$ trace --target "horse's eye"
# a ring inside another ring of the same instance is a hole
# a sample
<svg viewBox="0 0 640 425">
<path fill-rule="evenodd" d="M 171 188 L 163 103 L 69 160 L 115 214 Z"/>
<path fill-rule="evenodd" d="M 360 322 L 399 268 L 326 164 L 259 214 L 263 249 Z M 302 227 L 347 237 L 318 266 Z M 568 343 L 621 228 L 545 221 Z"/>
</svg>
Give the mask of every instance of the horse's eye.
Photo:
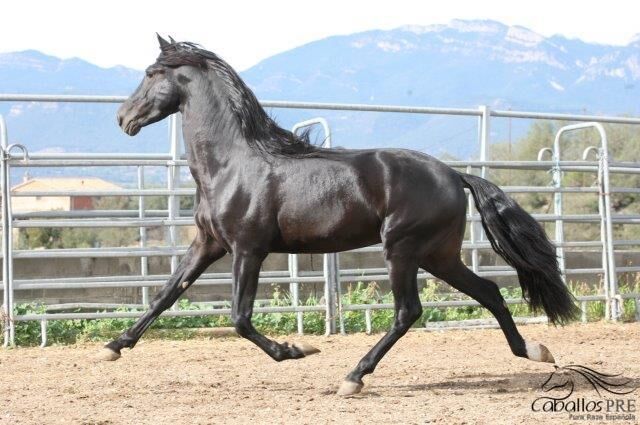
<svg viewBox="0 0 640 425">
<path fill-rule="evenodd" d="M 161 69 L 149 69 L 151 70 L 146 70 L 146 76 L 150 78 L 157 74 L 163 74 L 165 70 Z"/>
</svg>

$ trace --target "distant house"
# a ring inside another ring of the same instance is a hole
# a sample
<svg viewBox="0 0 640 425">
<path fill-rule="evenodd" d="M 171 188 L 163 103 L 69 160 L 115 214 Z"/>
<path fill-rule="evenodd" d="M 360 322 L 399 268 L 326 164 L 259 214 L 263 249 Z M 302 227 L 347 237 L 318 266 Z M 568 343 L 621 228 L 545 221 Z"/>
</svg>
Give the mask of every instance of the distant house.
<svg viewBox="0 0 640 425">
<path fill-rule="evenodd" d="M 118 190 L 123 188 L 115 184 L 99 178 L 91 177 L 83 178 L 79 177 L 63 178 L 30 178 L 10 189 L 12 194 L 21 193 L 55 191 L 67 191 L 71 192 L 75 191 L 102 190 Z M 12 211 L 17 212 L 42 211 L 60 210 L 64 211 L 79 210 L 89 210 L 94 208 L 94 202 L 100 197 L 84 196 L 75 196 L 71 194 L 68 196 L 18 196 L 12 197 Z"/>
</svg>

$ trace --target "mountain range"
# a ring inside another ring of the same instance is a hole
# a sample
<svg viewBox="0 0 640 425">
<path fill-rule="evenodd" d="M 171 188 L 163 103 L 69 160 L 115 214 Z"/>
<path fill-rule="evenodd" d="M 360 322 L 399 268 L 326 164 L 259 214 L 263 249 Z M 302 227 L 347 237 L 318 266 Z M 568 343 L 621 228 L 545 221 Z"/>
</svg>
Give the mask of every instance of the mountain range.
<svg viewBox="0 0 640 425">
<path fill-rule="evenodd" d="M 475 108 L 482 104 L 501 109 L 606 114 L 640 115 L 640 34 L 624 46 L 595 44 L 560 36 L 544 37 L 526 28 L 489 21 L 467 21 L 455 20 L 445 25 L 407 26 L 391 30 L 376 30 L 318 40 L 273 56 L 244 71 L 241 75 L 260 99 L 432 106 Z M 0 112 L 7 120 L 11 141 L 26 144 L 31 151 L 102 152 L 166 152 L 168 148 L 166 124 L 159 123 L 145 129 L 133 140 L 124 136 L 115 124 L 116 105 L 87 105 L 56 103 L 0 103 Z M 439 155 L 447 154 L 460 158 L 474 157 L 478 151 L 476 118 L 373 113 L 276 109 L 270 112 L 286 128 L 297 121 L 315 116 L 324 116 L 330 121 L 335 145 L 354 148 L 389 146 L 407 147 Z M 121 67 L 101 68 L 81 59 L 61 59 L 32 50 L 0 54 L 0 93 L 127 95 L 133 91 L 142 77 L 142 71 Z M 515 139 L 525 131 L 529 122 L 503 120 L 495 120 L 491 136 L 494 142 L 504 141 L 510 133 Z"/>
</svg>

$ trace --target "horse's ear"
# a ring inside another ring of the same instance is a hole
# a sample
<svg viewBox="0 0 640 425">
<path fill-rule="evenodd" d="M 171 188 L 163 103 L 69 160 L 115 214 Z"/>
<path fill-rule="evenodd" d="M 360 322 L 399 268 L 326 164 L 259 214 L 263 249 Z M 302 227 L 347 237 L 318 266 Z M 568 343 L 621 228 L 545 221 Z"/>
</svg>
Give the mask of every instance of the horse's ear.
<svg viewBox="0 0 640 425">
<path fill-rule="evenodd" d="M 176 44 L 176 42 L 169 34 L 169 39 L 171 43 L 172 44 Z"/>
<path fill-rule="evenodd" d="M 158 40 L 161 51 L 170 45 L 170 43 L 164 39 L 157 33 L 156 33 Z"/>
</svg>

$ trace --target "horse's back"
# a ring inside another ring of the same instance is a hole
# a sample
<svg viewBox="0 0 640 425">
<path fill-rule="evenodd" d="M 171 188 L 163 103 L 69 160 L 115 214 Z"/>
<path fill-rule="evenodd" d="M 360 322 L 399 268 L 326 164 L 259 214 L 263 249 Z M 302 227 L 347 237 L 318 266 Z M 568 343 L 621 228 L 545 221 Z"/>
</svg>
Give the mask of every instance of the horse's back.
<svg viewBox="0 0 640 425">
<path fill-rule="evenodd" d="M 440 210 L 451 209 L 458 210 L 461 205 L 466 206 L 463 184 L 457 172 L 439 160 L 427 154 L 411 150 L 401 149 L 372 149 L 360 151 L 356 150 L 343 152 L 344 160 L 354 168 L 356 173 L 360 178 L 361 186 L 367 193 L 370 198 L 376 200 L 380 210 L 380 215 L 386 217 L 400 210 L 413 210 L 425 217 L 436 218 Z"/>
<path fill-rule="evenodd" d="M 395 149 L 373 149 L 369 150 L 338 150 L 324 151 L 312 157 L 289 160 L 286 167 L 281 167 L 278 222 L 280 226 L 283 246 L 291 248 L 316 251 L 330 245 L 337 245 L 337 250 L 348 249 L 377 242 L 382 238 L 396 234 L 412 234 L 419 238 L 424 238 L 452 225 L 456 227 L 456 239 L 460 221 L 464 219 L 466 203 L 462 184 L 456 172 L 435 158 L 415 151 Z"/>
</svg>

